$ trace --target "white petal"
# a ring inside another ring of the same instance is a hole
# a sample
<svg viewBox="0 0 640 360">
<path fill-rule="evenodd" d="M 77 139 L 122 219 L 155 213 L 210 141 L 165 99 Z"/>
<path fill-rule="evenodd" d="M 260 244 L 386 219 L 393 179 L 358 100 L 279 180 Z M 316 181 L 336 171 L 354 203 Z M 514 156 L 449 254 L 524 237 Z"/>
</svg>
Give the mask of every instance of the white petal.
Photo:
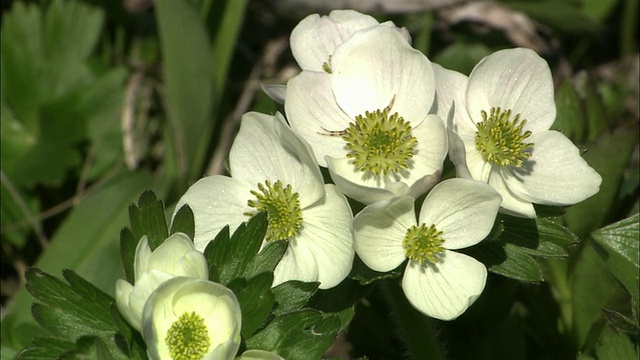
<svg viewBox="0 0 640 360">
<path fill-rule="evenodd" d="M 344 194 L 351 198 L 364 204 L 369 204 L 396 196 L 406 195 L 409 191 L 409 187 L 401 181 L 403 178 L 395 179 L 388 175 L 386 177 L 381 175 L 377 176 L 357 170 L 353 165 L 351 159 L 343 158 L 334 158 L 327 156 L 326 160 L 331 177 L 333 181 Z"/>
<path fill-rule="evenodd" d="M 482 155 L 475 147 L 475 142 L 464 142 L 465 150 L 465 156 L 467 168 L 469 171 L 473 179 L 484 182 L 488 182 L 491 175 L 495 170 L 492 163 L 486 161 Z"/>
<path fill-rule="evenodd" d="M 285 359 L 274 353 L 262 350 L 251 349 L 253 350 L 248 350 L 242 353 L 242 355 L 235 358 L 235 360 L 285 360 Z"/>
<path fill-rule="evenodd" d="M 261 88 L 271 99 L 280 104 L 284 104 L 285 101 L 287 88 L 286 85 L 278 84 L 266 84 L 260 83 Z"/>
<path fill-rule="evenodd" d="M 330 74 L 304 71 L 287 82 L 287 100 L 285 104 L 285 110 L 288 120 L 293 128 L 305 139 L 310 143 L 314 150 L 318 164 L 323 167 L 327 166 L 324 157 L 328 155 L 335 157 L 345 157 L 347 152 L 344 140 L 339 136 L 334 136 L 329 132 L 345 130 L 353 119 L 343 112 L 335 101 L 331 87 Z"/>
<path fill-rule="evenodd" d="M 549 67 L 545 60 L 529 49 L 515 48 L 496 52 L 480 61 L 470 74 L 467 95 L 467 104 L 470 115 L 476 122 L 483 121 L 480 115 L 481 109 L 489 113 L 490 107 L 499 107 L 504 110 L 511 109 L 514 115 L 521 114 L 521 118 L 528 121 L 524 129 L 534 132 L 548 130 L 555 120 L 556 110 L 552 77 Z"/>
<path fill-rule="evenodd" d="M 292 30 L 290 39 L 291 49 L 295 59 L 303 70 L 323 71 L 322 67 L 324 62 L 328 62 L 331 55 L 339 45 L 352 36 L 356 31 L 379 24 L 372 16 L 362 14 L 352 10 L 333 10 L 330 15 L 321 17 L 317 14 L 310 15 L 298 23 L 298 25 Z"/>
<path fill-rule="evenodd" d="M 243 116 L 240 129 L 231 148 L 229 158 L 232 177 L 250 187 L 256 189 L 258 184 L 268 180 L 273 183 L 280 180 L 286 185 L 292 185 L 293 191 L 300 194 L 301 207 L 316 202 L 324 193 L 322 176 L 317 163 L 307 144 L 291 131 L 279 114 L 274 116 L 252 112 Z"/>
<path fill-rule="evenodd" d="M 352 213 L 349 205 L 343 194 L 339 192 L 334 185 L 326 184 L 326 196 L 322 202 L 315 203 L 313 207 L 304 209 L 303 214 L 303 224 L 299 233 L 294 240 L 299 247 L 306 247 L 314 255 L 318 270 L 318 277 L 315 281 L 320 281 L 319 289 L 327 289 L 338 285 L 351 271 L 354 256 L 352 226 Z"/>
<path fill-rule="evenodd" d="M 115 298 L 117 307 L 121 314 L 127 322 L 139 331 L 141 330 L 141 320 L 139 314 L 137 316 L 134 311 L 130 308 L 129 303 L 130 296 L 133 290 L 133 286 L 129 283 L 121 278 L 116 281 L 116 285 Z"/>
<path fill-rule="evenodd" d="M 434 224 L 438 230 L 443 232 L 442 237 L 444 241 L 443 246 L 448 249 L 458 249 L 475 245 L 486 237 L 492 229 L 501 201 L 501 196 L 487 184 L 478 181 L 459 178 L 446 180 L 435 186 L 425 199 L 419 217 L 419 222 L 428 225 Z"/>
<path fill-rule="evenodd" d="M 412 196 L 417 197 L 425 193 L 437 182 L 442 171 L 444 159 L 446 158 L 448 151 L 448 143 L 447 132 L 443 121 L 437 115 L 428 115 L 420 125 L 411 132 L 418 140 L 418 144 L 415 150 L 408 176 L 403 179 L 403 182 L 410 186 Z"/>
<path fill-rule="evenodd" d="M 242 223 L 249 219 L 244 213 L 255 210 L 247 205 L 247 201 L 255 197 L 250 193 L 252 189 L 233 179 L 225 176 L 215 175 L 200 179 L 187 190 L 177 203 L 176 209 L 180 209 L 184 204 L 188 204 L 194 213 L 195 229 L 194 244 L 199 251 L 204 251 L 207 245 L 219 232 L 224 226 L 229 225 L 231 233 Z"/>
<path fill-rule="evenodd" d="M 413 197 L 405 197 L 395 198 L 375 203 L 366 207 L 354 217 L 354 243 L 355 251 L 367 266 L 376 271 L 386 272 L 395 269 L 406 259 L 402 241 L 408 229 L 416 224 Z"/>
<path fill-rule="evenodd" d="M 447 119 L 453 103 L 455 107 L 453 114 L 453 122 L 459 126 L 471 126 L 475 129 L 466 109 L 466 93 L 468 81 L 468 77 L 465 75 L 456 71 L 446 69 L 439 65 L 434 63 L 433 66 L 435 76 L 436 88 L 436 114 L 443 119 Z"/>
<path fill-rule="evenodd" d="M 410 261 L 403 277 L 402 286 L 405 294 L 410 303 L 417 309 L 428 316 L 442 320 L 453 320 L 465 312 L 467 308 L 471 306 L 483 291 L 486 282 L 487 272 L 485 266 L 476 260 L 466 255 L 445 250 L 440 262 L 433 266 L 422 266 L 413 261 Z"/>
<path fill-rule="evenodd" d="M 138 279 L 142 274 L 145 270 L 149 269 L 149 260 L 151 256 L 152 252 L 150 247 L 148 244 L 148 238 L 145 234 L 138 243 L 136 247 L 136 251 L 134 259 L 134 279 Z"/>
<path fill-rule="evenodd" d="M 397 112 L 407 121 L 414 123 L 423 119 L 432 106 L 435 94 L 435 82 L 433 69 L 429 60 L 420 52 L 410 47 L 398 32 L 388 26 L 377 26 L 355 33 L 352 38 L 337 49 L 332 58 L 332 87 L 338 104 L 351 118 L 369 111 L 381 110 L 392 105 L 391 112 Z"/>
<path fill-rule="evenodd" d="M 300 246 L 299 242 L 293 239 L 289 243 L 284 255 L 274 270 L 274 274 L 273 287 L 290 280 L 296 280 L 308 282 L 313 282 L 318 280 L 318 267 L 314 255 L 308 247 L 304 246 Z"/>
<path fill-rule="evenodd" d="M 174 275 L 182 275 L 187 276 L 192 274 L 183 274 L 179 273 L 180 269 L 179 263 L 182 257 L 195 249 L 193 243 L 189 237 L 182 233 L 175 233 L 169 237 L 159 246 L 155 249 L 149 258 L 148 265 L 148 269 L 158 269 Z M 205 268 L 206 270 L 206 261 L 203 256 Z M 199 273 L 202 271 L 196 271 Z"/>
<path fill-rule="evenodd" d="M 532 218 L 536 218 L 536 213 L 532 203 L 523 199 L 510 190 L 504 179 L 503 171 L 497 170 L 492 173 L 488 180 L 488 184 L 501 195 L 503 200 L 501 206 L 500 212 L 511 215 L 521 217 Z"/>
<path fill-rule="evenodd" d="M 459 177 L 466 178 L 470 179 L 473 178 L 471 174 L 467 165 L 465 145 L 460 138 L 458 134 L 453 131 L 449 127 L 448 131 L 449 155 L 450 159 L 454 165 L 456 170 L 456 175 Z"/>
<path fill-rule="evenodd" d="M 512 171 L 513 176 L 506 179 L 507 185 L 512 191 L 524 200 L 547 205 L 571 205 L 582 201 L 597 193 L 602 180 L 601 176 L 581 157 L 578 149 L 570 140 L 560 133 L 555 131 L 548 131 L 535 134 L 530 138 L 534 145 L 531 158 L 526 162 L 522 169 Z"/>
</svg>

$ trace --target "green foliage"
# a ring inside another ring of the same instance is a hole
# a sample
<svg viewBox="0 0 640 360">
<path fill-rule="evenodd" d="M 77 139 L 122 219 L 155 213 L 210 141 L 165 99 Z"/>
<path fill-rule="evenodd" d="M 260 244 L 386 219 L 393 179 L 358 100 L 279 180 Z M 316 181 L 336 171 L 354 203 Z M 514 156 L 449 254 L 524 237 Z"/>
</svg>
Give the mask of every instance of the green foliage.
<svg viewBox="0 0 640 360">
<path fill-rule="evenodd" d="M 96 46 L 105 18 L 101 10 L 79 2 L 58 0 L 52 2 L 44 13 L 37 5 L 16 2 L 10 13 L 3 17 L 2 40 L 2 91 L 2 156 L 3 170 L 16 186 L 30 188 L 36 185 L 61 186 L 67 170 L 78 165 L 81 159 L 79 143 L 88 138 L 95 140 L 97 146 L 118 148 L 112 137 L 119 132 L 117 117 L 120 113 L 113 105 L 122 101 L 122 85 L 126 74 L 122 68 L 116 68 L 106 71 L 96 71 L 89 62 L 89 56 Z M 90 175 L 96 176 L 117 158 L 119 151 L 104 152 L 100 151 Z"/>
<path fill-rule="evenodd" d="M 592 235 L 600 255 L 606 264 L 609 270 L 631 295 L 633 302 L 633 311 L 638 315 L 639 294 L 638 285 L 639 261 L 638 257 L 639 251 L 640 231 L 639 216 L 636 214 L 633 216 L 595 231 Z"/>
<path fill-rule="evenodd" d="M 19 359 L 34 359 L 43 356 L 54 359 L 60 356 L 64 358 L 74 358 L 92 356 L 103 358 L 122 359 L 128 358 L 118 344 L 120 336 L 112 317 L 111 309 L 113 302 L 112 298 L 73 272 L 68 270 L 62 273 L 67 283 L 39 270 L 34 268 L 27 272 L 28 288 L 32 295 L 42 302 L 34 304 L 32 309 L 34 318 L 48 333 L 50 337 L 43 337 L 34 341 L 34 345 L 20 354 Z"/>
<path fill-rule="evenodd" d="M 564 227 L 546 218 L 526 219 L 504 215 L 500 215 L 495 227 L 487 240 L 465 251 L 485 263 L 490 271 L 517 280 L 535 282 L 544 280 L 541 266 L 535 258 L 555 258 L 568 256 L 567 247 L 578 242 L 577 237 L 570 231 Z"/>
</svg>

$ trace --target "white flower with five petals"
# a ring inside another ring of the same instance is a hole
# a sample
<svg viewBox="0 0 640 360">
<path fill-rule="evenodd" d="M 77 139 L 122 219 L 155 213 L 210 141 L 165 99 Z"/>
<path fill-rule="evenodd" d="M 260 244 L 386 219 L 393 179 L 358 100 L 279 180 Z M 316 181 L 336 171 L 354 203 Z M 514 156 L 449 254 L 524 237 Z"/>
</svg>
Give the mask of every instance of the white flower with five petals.
<svg viewBox="0 0 640 360">
<path fill-rule="evenodd" d="M 453 115 L 450 126 L 450 156 L 460 177 L 471 178 L 487 183 L 503 196 L 502 211 L 512 215 L 532 218 L 536 216 L 533 203 L 548 205 L 570 205 L 582 201 L 598 192 L 602 177 L 584 161 L 575 145 L 561 133 L 550 129 L 556 117 L 553 82 L 547 63 L 530 49 L 516 48 L 496 52 L 479 62 L 468 77 L 453 71 L 434 65 L 438 87 L 438 114 L 447 114 L 453 102 Z"/>
<path fill-rule="evenodd" d="M 409 302 L 422 313 L 441 320 L 451 320 L 457 318 L 479 297 L 485 286 L 487 271 L 483 264 L 469 256 L 453 251 L 474 245 L 483 240 L 491 231 L 501 202 L 500 195 L 484 183 L 472 180 L 456 178 L 443 181 L 434 187 L 424 200 L 417 221 L 414 206 L 414 199 L 408 196 L 393 198 L 367 206 L 354 217 L 354 245 L 358 255 L 368 267 L 376 271 L 385 272 L 393 270 L 408 259 L 402 281 L 402 288 Z"/>
<path fill-rule="evenodd" d="M 347 196 L 366 204 L 388 198 L 407 194 L 416 197 L 428 191 L 439 179 L 448 147 L 444 123 L 437 115 L 429 115 L 435 96 L 435 81 L 431 63 L 423 54 L 412 48 L 397 30 L 390 26 L 373 26 L 356 32 L 335 48 L 323 71 L 303 71 L 288 82 L 285 106 L 288 122 L 312 145 L 319 164 L 328 168 L 334 182 Z"/>
<path fill-rule="evenodd" d="M 350 272 L 354 255 L 352 244 L 352 213 L 346 198 L 334 185 L 325 184 L 310 146 L 289 128 L 280 114 L 273 116 L 249 112 L 243 116 L 240 129 L 229 155 L 231 176 L 212 176 L 201 179 L 190 187 L 178 202 L 176 210 L 187 204 L 194 211 L 196 248 L 202 251 L 224 226 L 229 225 L 231 232 L 259 211 L 266 211 L 269 223 L 265 241 L 288 241 L 286 252 L 274 271 L 274 286 L 289 280 L 318 281 L 321 289 L 331 288 L 341 282 Z"/>
<path fill-rule="evenodd" d="M 393 22 L 389 21 L 381 24 L 373 17 L 353 10 L 347 9 L 343 10 L 332 10 L 328 16 L 321 16 L 317 14 L 311 14 L 299 22 L 290 34 L 290 45 L 293 55 L 301 69 L 313 71 L 323 71 L 330 68 L 331 57 L 337 47 L 358 31 L 377 26 L 386 26 L 395 29 L 409 44 L 411 41 L 410 36 L 406 28 L 397 28 Z M 271 98 L 280 103 L 284 103 L 286 95 L 286 85 L 262 84 L 262 88 Z"/>
</svg>

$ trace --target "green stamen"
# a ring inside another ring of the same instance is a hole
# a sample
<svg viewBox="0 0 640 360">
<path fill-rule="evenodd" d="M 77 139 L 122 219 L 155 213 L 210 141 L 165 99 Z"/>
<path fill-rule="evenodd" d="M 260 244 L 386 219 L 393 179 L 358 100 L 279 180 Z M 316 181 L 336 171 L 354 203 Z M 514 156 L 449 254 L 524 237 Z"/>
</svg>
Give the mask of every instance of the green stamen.
<svg viewBox="0 0 640 360">
<path fill-rule="evenodd" d="M 413 156 L 417 140 L 411 133 L 412 128 L 397 112 L 390 116 L 388 109 L 365 112 L 364 116 L 358 115 L 353 123 L 345 130 L 342 139 L 347 143 L 347 147 L 350 151 L 346 157 L 353 159 L 354 166 L 360 171 L 373 173 L 375 175 L 393 173 L 397 173 L 409 167 L 409 162 Z"/>
<path fill-rule="evenodd" d="M 408 258 L 424 265 L 427 261 L 433 264 L 438 263 L 437 255 L 441 253 L 445 250 L 441 245 L 444 241 L 440 236 L 443 232 L 437 230 L 434 225 L 427 227 L 424 223 L 419 226 L 413 226 L 408 229 L 402 243 L 403 247 Z"/>
<path fill-rule="evenodd" d="M 523 142 L 532 135 L 530 131 L 522 131 L 527 120 L 520 120 L 520 114 L 515 115 L 514 119 L 511 122 L 511 110 L 503 111 L 499 108 L 491 108 L 489 116 L 485 111 L 480 112 L 484 121 L 476 124 L 477 130 L 475 138 L 476 142 L 476 147 L 481 153 L 486 161 L 495 163 L 500 166 L 509 166 L 522 167 L 524 161 L 531 156 L 531 150 L 534 144 Z"/>
<path fill-rule="evenodd" d="M 210 346 L 210 342 L 208 330 L 204 323 L 204 319 L 199 315 L 194 312 L 182 314 L 171 326 L 167 332 L 165 341 L 170 351 L 171 358 L 175 360 L 194 360 L 201 359 L 208 351 Z"/>
<path fill-rule="evenodd" d="M 252 216 L 262 211 L 267 211 L 268 227 L 266 237 L 266 241 L 286 240 L 295 236 L 302 223 L 302 212 L 300 207 L 299 194 L 292 191 L 291 184 L 284 187 L 282 182 L 279 180 L 272 184 L 268 181 L 258 184 L 259 191 L 252 190 L 251 194 L 255 196 L 257 200 L 249 200 L 248 205 L 257 211 L 253 212 L 244 213 L 248 216 Z"/>
<path fill-rule="evenodd" d="M 331 64 L 331 55 L 329 55 L 329 57 L 328 61 L 323 63 L 322 68 L 325 72 L 330 74 L 332 73 Z"/>
</svg>

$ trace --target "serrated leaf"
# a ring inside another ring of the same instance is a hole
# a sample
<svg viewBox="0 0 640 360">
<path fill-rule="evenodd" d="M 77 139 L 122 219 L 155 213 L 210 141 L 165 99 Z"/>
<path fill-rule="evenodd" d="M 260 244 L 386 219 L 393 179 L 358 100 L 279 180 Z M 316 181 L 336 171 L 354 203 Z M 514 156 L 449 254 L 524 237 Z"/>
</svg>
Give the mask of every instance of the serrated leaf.
<svg viewBox="0 0 640 360">
<path fill-rule="evenodd" d="M 534 258 L 525 251 L 522 247 L 507 243 L 496 241 L 484 241 L 479 244 L 463 251 L 486 265 L 489 271 L 503 276 L 521 281 L 534 282 L 538 282 L 543 280 L 542 272 L 539 265 Z"/>
<path fill-rule="evenodd" d="M 302 309 L 308 302 L 311 297 L 318 290 L 319 283 L 313 282 L 292 281 L 294 280 L 280 284 L 272 289 L 275 296 L 275 307 L 272 313 L 277 316 L 296 311 Z"/>
<path fill-rule="evenodd" d="M 314 360 L 319 359 L 333 341 L 339 329 L 340 321 L 335 316 L 331 315 L 324 318 L 321 313 L 311 310 L 304 310 L 276 317 L 264 328 L 246 341 L 248 348 L 265 350 L 274 352 L 287 359 Z M 317 329 L 327 330 L 322 333 Z"/>
<path fill-rule="evenodd" d="M 170 233 L 173 234 L 177 232 L 181 232 L 193 239 L 195 232 L 195 227 L 194 216 L 193 212 L 187 204 L 186 204 L 180 208 L 173 219 Z"/>
<path fill-rule="evenodd" d="M 123 228 L 120 233 L 120 258 L 123 269 L 125 276 L 125 278 L 129 283 L 134 284 L 135 282 L 135 277 L 134 266 L 136 249 L 140 239 L 136 239 L 130 229 L 126 228 Z"/>
<path fill-rule="evenodd" d="M 602 311 L 607 322 L 611 326 L 616 330 L 620 332 L 625 332 L 631 334 L 635 334 L 637 337 L 638 331 L 638 326 L 635 321 L 620 313 L 616 311 L 604 308 Z"/>
<path fill-rule="evenodd" d="M 62 339 L 64 342 L 75 341 L 77 346 L 71 350 L 65 350 L 64 354 L 70 355 L 85 353 L 91 349 L 81 346 L 81 339 L 88 337 L 99 338 L 99 342 L 91 341 L 96 344 L 103 344 L 105 349 L 100 350 L 101 345 L 94 349 L 99 353 L 106 351 L 110 357 L 123 358 L 124 354 L 115 342 L 116 334 L 118 328 L 111 315 L 113 299 L 85 280 L 68 270 L 64 274 L 67 283 L 37 269 L 33 268 L 26 272 L 27 287 L 34 297 L 43 302 L 32 305 L 32 313 L 35 320 L 54 337 Z"/>
<path fill-rule="evenodd" d="M 38 359 L 42 360 L 47 359 L 57 359 L 58 355 L 73 349 L 76 345 L 72 342 L 63 340 L 58 338 L 48 337 L 37 337 L 32 339 L 33 346 L 29 347 L 20 353 L 17 359 L 20 360 L 34 360 Z"/>
<path fill-rule="evenodd" d="M 638 254 L 640 250 L 639 242 L 640 240 L 640 228 L 639 215 L 636 214 L 628 218 L 595 231 L 592 236 L 600 251 L 599 253 L 607 265 L 610 271 L 631 295 L 635 306 L 639 303 L 638 276 L 638 272 L 640 267 Z"/>
<path fill-rule="evenodd" d="M 267 244 L 260 252 L 248 265 L 245 271 L 246 277 L 251 277 L 264 272 L 273 272 L 276 266 L 280 261 L 288 246 L 288 243 L 283 241 L 277 241 Z"/>
<path fill-rule="evenodd" d="M 148 190 L 141 194 L 137 205 L 131 204 L 129 208 L 129 216 L 134 239 L 141 239 L 145 234 L 148 238 L 149 245 L 152 251 L 156 249 L 168 236 L 168 230 L 164 212 L 163 202 L 156 198 L 154 191 Z"/>
<path fill-rule="evenodd" d="M 253 277 L 247 281 L 245 286 L 238 292 L 230 284 L 230 288 L 236 293 L 242 309 L 242 336 L 247 339 L 260 328 L 271 312 L 274 302 L 274 294 L 271 290 L 271 286 L 273 282 L 273 273 L 266 272 Z"/>
<path fill-rule="evenodd" d="M 167 189 L 163 179 L 158 179 L 145 171 L 119 174 L 96 187 L 92 193 L 76 205 L 55 233 L 46 252 L 42 253 L 35 266 L 49 273 L 59 273 L 66 268 L 71 269 L 100 289 L 113 295 L 115 281 L 122 276 L 122 269 L 119 263 L 118 233 L 127 224 L 127 205 L 136 201 L 144 189 L 152 188 L 162 193 Z M 2 345 L 9 343 L 19 349 L 29 346 L 29 338 L 21 335 L 28 332 L 20 327 L 26 323 L 36 325 L 29 310 L 34 298 L 24 289 L 18 293 L 9 307 L 6 316 L 2 322 Z"/>
<path fill-rule="evenodd" d="M 209 265 L 210 275 L 211 280 L 225 285 L 237 278 L 246 278 L 246 271 L 249 265 L 256 256 L 262 244 L 267 228 L 267 220 L 266 213 L 262 212 L 254 216 L 246 223 L 241 224 L 230 238 L 228 227 L 223 228 L 213 241 L 210 242 L 206 248 L 204 253 Z"/>
<path fill-rule="evenodd" d="M 77 291 L 89 291 L 103 294 L 98 298 L 85 298 L 62 281 L 37 269 L 33 268 L 26 272 L 27 288 L 33 296 L 45 304 L 34 304 L 34 316 L 42 326 L 48 329 L 55 335 L 73 339 L 86 334 L 103 335 L 111 331 L 115 331 L 109 311 L 105 311 L 105 305 L 110 306 L 111 299 L 105 294 L 96 289 L 82 289 Z M 73 327 L 66 329 L 72 321 L 77 325 L 87 329 L 88 333 L 76 333 Z M 44 323 L 38 319 L 39 315 L 47 319 L 53 321 Z M 55 321 L 57 316 L 65 317 L 66 321 Z M 57 330 L 70 333 L 56 333 Z"/>
<path fill-rule="evenodd" d="M 574 244 L 578 242 L 578 238 L 568 230 L 562 226 L 544 218 L 530 219 L 519 218 L 508 216 L 502 216 L 503 226 L 503 232 L 499 235 L 499 239 L 507 243 L 520 247 L 522 251 L 528 254 L 541 257 L 564 257 L 569 256 L 565 247 Z"/>
</svg>

